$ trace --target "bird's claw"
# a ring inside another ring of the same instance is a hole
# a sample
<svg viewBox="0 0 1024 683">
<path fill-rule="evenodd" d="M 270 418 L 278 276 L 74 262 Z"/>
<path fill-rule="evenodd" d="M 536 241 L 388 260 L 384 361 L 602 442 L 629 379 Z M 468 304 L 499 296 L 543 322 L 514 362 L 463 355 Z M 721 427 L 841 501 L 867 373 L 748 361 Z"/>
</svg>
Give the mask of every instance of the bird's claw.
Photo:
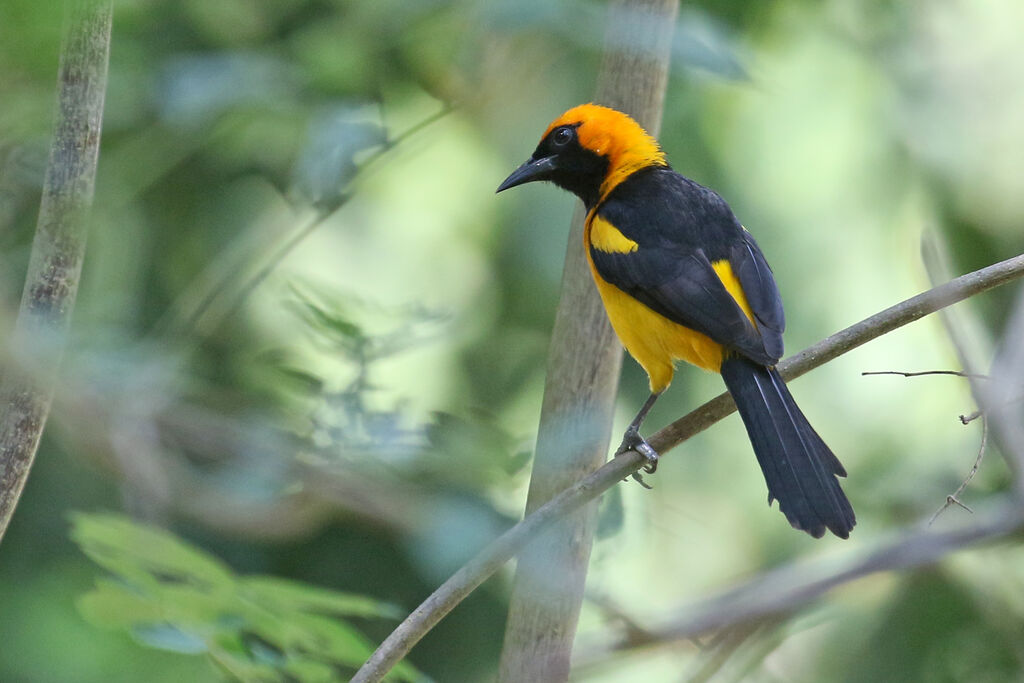
<svg viewBox="0 0 1024 683">
<path fill-rule="evenodd" d="M 633 430 L 628 429 L 619 447 L 616 452 L 616 455 L 630 451 L 635 451 L 641 455 L 646 461 L 642 468 L 644 472 L 651 474 L 655 473 L 657 469 L 659 458 L 658 454 L 648 442 L 640 436 L 638 432 Z M 639 472 L 636 472 L 631 476 L 646 488 L 651 488 L 643 480 Z"/>
</svg>

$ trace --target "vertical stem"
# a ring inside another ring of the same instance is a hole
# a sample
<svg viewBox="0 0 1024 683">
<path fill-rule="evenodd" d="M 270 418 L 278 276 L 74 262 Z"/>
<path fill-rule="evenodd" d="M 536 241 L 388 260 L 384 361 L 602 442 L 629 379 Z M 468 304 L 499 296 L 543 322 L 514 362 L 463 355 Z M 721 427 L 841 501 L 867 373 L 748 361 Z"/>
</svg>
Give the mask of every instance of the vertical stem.
<svg viewBox="0 0 1024 683">
<path fill-rule="evenodd" d="M 62 354 L 78 286 L 85 249 L 87 212 L 92 201 L 98 154 L 111 34 L 112 4 L 109 0 L 69 0 L 65 8 L 65 29 L 59 64 L 56 122 L 45 178 L 39 216 L 18 318 L 10 344 L 10 356 L 0 386 L 0 539 L 6 530 L 29 473 L 47 417 L 56 382 L 56 368 Z"/>
<path fill-rule="evenodd" d="M 560 299 L 552 338 L 535 460 L 526 509 L 527 515 L 567 487 L 601 466 L 607 455 L 622 354 L 591 279 L 582 246 L 583 211 L 577 210 L 570 233 Z M 498 679 L 499 683 L 566 681 L 596 523 L 596 500 L 560 521 L 533 542 L 519 555 Z M 678 8 L 678 0 L 614 0 L 610 5 L 604 57 L 597 92 L 597 101 L 629 113 L 654 134 L 658 133 L 668 73 L 672 33 Z"/>
<path fill-rule="evenodd" d="M 1022 292 L 1004 330 L 1001 347 L 992 362 L 988 381 L 979 379 L 980 367 L 978 343 L 971 342 L 981 336 L 981 324 L 972 315 L 971 309 L 946 308 L 939 313 L 968 380 L 972 395 L 986 422 L 986 428 L 991 426 L 994 439 L 1013 477 L 1015 494 L 1024 503 L 1024 427 L 1022 427 L 1020 394 L 1024 381 L 1024 345 L 1020 341 L 1024 335 L 1024 292 Z M 940 237 L 933 233 L 926 233 L 922 238 L 922 256 L 932 286 L 951 280 L 948 252 Z"/>
</svg>

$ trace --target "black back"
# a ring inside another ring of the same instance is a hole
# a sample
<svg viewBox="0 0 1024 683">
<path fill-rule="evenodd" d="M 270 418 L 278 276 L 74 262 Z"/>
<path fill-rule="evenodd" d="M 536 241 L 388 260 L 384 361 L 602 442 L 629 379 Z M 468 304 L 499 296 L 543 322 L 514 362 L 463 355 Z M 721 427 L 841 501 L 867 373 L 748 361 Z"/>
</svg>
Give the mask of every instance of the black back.
<svg viewBox="0 0 1024 683">
<path fill-rule="evenodd" d="M 780 294 L 771 271 L 755 240 L 740 224 L 725 201 L 713 191 L 665 167 L 654 167 L 636 172 L 614 188 L 596 210 L 598 216 L 609 222 L 638 245 L 638 250 L 627 253 L 607 253 L 591 246 L 591 257 L 600 276 L 670 320 L 700 332 L 733 351 L 765 365 L 773 365 L 783 354 L 782 334 L 785 324 Z M 757 324 L 753 325 L 721 281 L 711 264 L 723 260 L 729 263 L 746 296 Z"/>
</svg>

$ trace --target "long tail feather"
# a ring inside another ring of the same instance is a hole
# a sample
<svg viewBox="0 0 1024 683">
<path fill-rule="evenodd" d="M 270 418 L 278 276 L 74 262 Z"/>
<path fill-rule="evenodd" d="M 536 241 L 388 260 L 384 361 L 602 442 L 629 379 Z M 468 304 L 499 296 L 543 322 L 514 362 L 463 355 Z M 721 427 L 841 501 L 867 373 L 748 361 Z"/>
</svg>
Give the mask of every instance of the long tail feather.
<svg viewBox="0 0 1024 683">
<path fill-rule="evenodd" d="M 803 530 L 816 538 L 822 537 L 827 529 L 841 538 L 847 538 L 856 522 L 855 514 L 839 483 L 837 476 L 847 476 L 843 466 L 803 415 L 777 371 L 740 357 L 729 357 L 722 363 L 721 372 L 745 425 L 768 487 L 769 503 L 778 499 L 780 509 L 794 528 Z"/>
</svg>

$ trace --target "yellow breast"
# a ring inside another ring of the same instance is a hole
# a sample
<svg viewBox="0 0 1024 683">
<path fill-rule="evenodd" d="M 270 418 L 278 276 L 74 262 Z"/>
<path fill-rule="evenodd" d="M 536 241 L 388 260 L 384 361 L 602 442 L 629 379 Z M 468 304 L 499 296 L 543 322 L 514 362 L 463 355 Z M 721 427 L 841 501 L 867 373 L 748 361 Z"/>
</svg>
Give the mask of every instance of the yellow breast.
<svg viewBox="0 0 1024 683">
<path fill-rule="evenodd" d="M 722 346 L 705 335 L 667 319 L 603 279 L 597 271 L 590 254 L 589 244 L 600 250 L 611 253 L 630 253 L 638 248 L 637 243 L 627 238 L 614 226 L 596 216 L 591 216 L 588 221 L 584 243 L 590 268 L 610 321 L 624 347 L 646 371 L 649 377 L 651 391 L 657 393 L 667 388 L 673 377 L 675 360 L 682 360 L 711 371 L 719 371 L 722 360 Z"/>
</svg>

